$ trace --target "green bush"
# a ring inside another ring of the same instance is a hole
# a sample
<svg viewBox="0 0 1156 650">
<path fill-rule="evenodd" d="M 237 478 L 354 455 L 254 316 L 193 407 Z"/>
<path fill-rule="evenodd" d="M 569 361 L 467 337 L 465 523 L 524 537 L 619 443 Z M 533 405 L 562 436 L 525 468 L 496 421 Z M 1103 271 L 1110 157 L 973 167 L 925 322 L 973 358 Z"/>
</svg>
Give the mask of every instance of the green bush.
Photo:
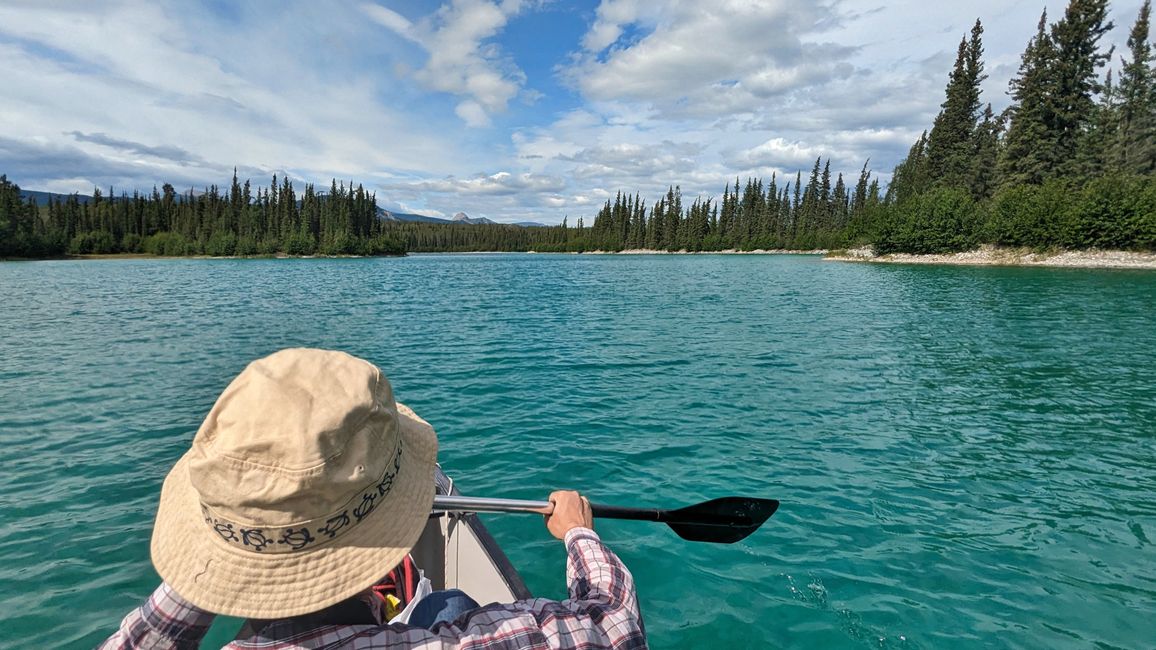
<svg viewBox="0 0 1156 650">
<path fill-rule="evenodd" d="M 1135 207 L 1134 218 L 1136 222 L 1136 235 L 1135 248 L 1141 250 L 1156 251 L 1156 177 L 1148 176 L 1146 180 L 1140 179 L 1143 184 L 1143 190 L 1137 197 Z"/>
<path fill-rule="evenodd" d="M 121 238 L 120 251 L 126 253 L 140 253 L 143 239 L 140 235 L 133 233 L 128 233 Z"/>
<path fill-rule="evenodd" d="M 19 233 L 0 236 L 0 259 L 11 257 L 18 258 L 40 258 L 60 255 L 66 251 L 67 247 L 62 237 L 53 235 L 45 236 L 34 234 Z"/>
<path fill-rule="evenodd" d="M 236 239 L 235 253 L 233 254 L 240 256 L 249 256 L 258 254 L 259 250 L 257 242 L 253 240 L 253 238 L 246 236 L 241 236 Z"/>
<path fill-rule="evenodd" d="M 116 252 L 116 244 L 111 233 L 104 231 L 96 231 L 94 232 L 82 233 L 74 236 L 68 247 L 69 254 L 108 254 Z"/>
<path fill-rule="evenodd" d="M 346 233 L 340 232 L 330 237 L 326 237 L 323 242 L 318 248 L 318 252 L 324 255 L 344 255 L 355 254 L 355 247 L 356 241 Z"/>
<path fill-rule="evenodd" d="M 887 214 L 881 216 L 881 221 L 874 246 L 879 254 L 899 253 L 932 254 L 960 252 L 974 249 L 979 243 L 979 236 L 984 223 L 984 215 L 981 207 L 974 202 L 969 193 L 953 188 L 938 188 L 906 200 L 892 207 Z"/>
<path fill-rule="evenodd" d="M 406 247 L 404 243 L 391 237 L 379 234 L 376 238 L 364 240 L 366 255 L 404 255 L 406 252 Z"/>
<path fill-rule="evenodd" d="M 144 239 L 141 245 L 142 252 L 153 255 L 164 256 L 186 256 L 194 253 L 195 249 L 185 237 L 180 234 L 166 231 L 154 234 Z"/>
<path fill-rule="evenodd" d="M 262 255 L 273 255 L 280 250 L 280 242 L 275 238 L 270 237 L 261 240 L 257 245 L 257 254 Z"/>
<path fill-rule="evenodd" d="M 311 234 L 301 233 L 295 233 L 288 236 L 284 242 L 284 252 L 290 255 L 312 255 L 316 250 L 316 243 Z"/>
<path fill-rule="evenodd" d="M 226 257 L 236 255 L 237 239 L 234 233 L 227 231 L 213 233 L 204 246 L 204 253 L 209 256 Z"/>
<path fill-rule="evenodd" d="M 1075 191 L 1070 184 L 1062 180 L 1052 180 L 1042 186 L 1022 185 L 1002 189 L 992 201 L 985 239 L 992 243 L 1008 246 L 1025 246 L 1039 249 L 1052 248 L 1065 245 L 1073 239 L 1071 197 Z"/>
<path fill-rule="evenodd" d="M 1152 207 L 1146 195 L 1150 195 L 1151 190 L 1145 191 L 1144 184 L 1151 185 L 1151 178 L 1113 175 L 1094 179 L 1085 186 L 1072 207 L 1072 225 L 1066 245 L 1072 248 L 1130 249 L 1152 247 L 1149 242 Z"/>
</svg>

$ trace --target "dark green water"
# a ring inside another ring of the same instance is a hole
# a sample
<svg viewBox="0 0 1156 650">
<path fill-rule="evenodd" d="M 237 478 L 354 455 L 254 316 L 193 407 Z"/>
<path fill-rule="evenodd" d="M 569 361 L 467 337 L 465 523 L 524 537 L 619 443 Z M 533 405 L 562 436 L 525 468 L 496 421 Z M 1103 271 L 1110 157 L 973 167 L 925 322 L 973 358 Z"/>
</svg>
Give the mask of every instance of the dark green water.
<svg viewBox="0 0 1156 650">
<path fill-rule="evenodd" d="M 354 260 L 142 260 L 0 264 L 0 643 L 6 647 L 92 646 L 155 586 L 147 545 L 160 484 L 222 388 L 248 361 L 288 345 L 341 348 L 373 360 L 392 378 L 397 395 L 436 426 L 442 443 L 441 461 L 465 493 L 537 499 L 554 487 L 581 487 L 600 502 L 665 506 L 736 493 L 780 498 L 784 506 L 760 532 L 733 547 L 687 543 L 655 524 L 604 521 L 597 528 L 634 572 L 654 647 L 919 648 L 1151 648 L 1156 636 L 1156 272 L 848 265 L 807 257 L 486 255 Z M 486 521 L 538 595 L 563 595 L 563 552 L 535 517 L 493 516 Z"/>
</svg>

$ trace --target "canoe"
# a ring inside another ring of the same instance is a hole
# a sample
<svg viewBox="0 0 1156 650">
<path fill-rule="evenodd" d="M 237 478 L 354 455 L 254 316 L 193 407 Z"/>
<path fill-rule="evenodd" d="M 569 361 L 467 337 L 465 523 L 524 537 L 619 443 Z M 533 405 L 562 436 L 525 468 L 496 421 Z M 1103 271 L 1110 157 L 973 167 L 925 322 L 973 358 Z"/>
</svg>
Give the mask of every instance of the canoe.
<svg viewBox="0 0 1156 650">
<path fill-rule="evenodd" d="M 528 599 L 532 596 L 518 572 L 475 513 L 432 513 L 419 540 L 411 552 L 415 562 L 431 581 L 433 590 L 458 588 L 482 604 Z M 460 495 L 448 477 L 438 466 L 435 478 L 438 495 Z"/>
</svg>

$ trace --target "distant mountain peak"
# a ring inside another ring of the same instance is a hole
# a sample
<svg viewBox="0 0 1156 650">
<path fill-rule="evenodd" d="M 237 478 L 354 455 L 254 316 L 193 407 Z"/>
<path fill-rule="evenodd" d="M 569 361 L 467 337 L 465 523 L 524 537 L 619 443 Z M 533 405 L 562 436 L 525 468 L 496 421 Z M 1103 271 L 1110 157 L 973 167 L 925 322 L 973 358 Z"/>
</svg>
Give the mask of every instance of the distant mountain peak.
<svg viewBox="0 0 1156 650">
<path fill-rule="evenodd" d="M 473 225 L 482 224 L 494 224 L 497 223 L 485 217 L 473 218 L 469 217 L 465 212 L 458 212 L 452 217 L 452 221 L 456 223 L 473 224 Z"/>
</svg>

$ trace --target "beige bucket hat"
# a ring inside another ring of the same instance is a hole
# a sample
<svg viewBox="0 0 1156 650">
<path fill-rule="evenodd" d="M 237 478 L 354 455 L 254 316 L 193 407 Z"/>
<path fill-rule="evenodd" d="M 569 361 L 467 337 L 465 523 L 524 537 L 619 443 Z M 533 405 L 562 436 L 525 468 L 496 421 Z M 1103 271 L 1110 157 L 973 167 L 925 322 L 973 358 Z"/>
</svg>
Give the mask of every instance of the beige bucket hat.
<svg viewBox="0 0 1156 650">
<path fill-rule="evenodd" d="M 290 348 L 251 363 L 222 393 L 196 434 L 190 450 L 176 463 L 164 482 L 151 544 L 152 559 L 157 572 L 185 599 L 205 610 L 230 616 L 266 619 L 292 616 L 320 610 L 368 588 L 402 560 L 419 538 L 432 506 L 437 443 L 433 428 L 404 405 L 395 403 L 390 384 L 375 365 L 341 352 Z"/>
</svg>

